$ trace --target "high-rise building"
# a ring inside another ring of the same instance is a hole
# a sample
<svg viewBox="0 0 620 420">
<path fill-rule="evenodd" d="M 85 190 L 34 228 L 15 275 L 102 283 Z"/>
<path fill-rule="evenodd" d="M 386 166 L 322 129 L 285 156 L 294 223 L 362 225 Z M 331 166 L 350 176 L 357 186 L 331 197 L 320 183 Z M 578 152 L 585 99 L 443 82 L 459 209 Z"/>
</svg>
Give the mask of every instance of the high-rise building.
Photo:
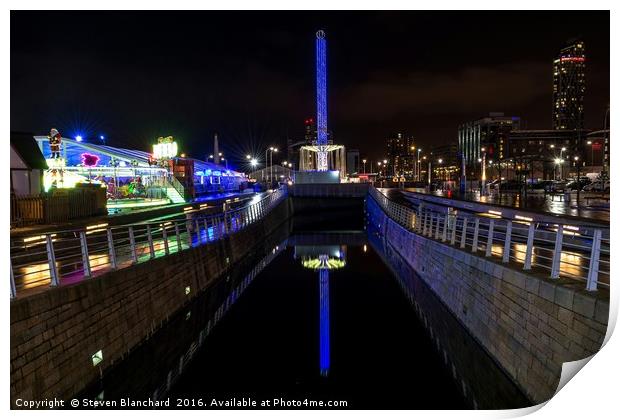
<svg viewBox="0 0 620 420">
<path fill-rule="evenodd" d="M 482 152 L 481 148 L 485 148 L 487 159 L 493 159 L 499 161 L 504 159 L 507 154 L 507 148 L 508 134 L 513 130 L 518 130 L 520 127 L 520 117 L 507 117 L 502 113 L 490 113 L 489 116 L 473 121 L 461 124 L 458 129 L 458 149 L 459 155 L 463 156 L 467 165 L 477 165 Z"/>
<path fill-rule="evenodd" d="M 577 41 L 561 49 L 559 56 L 554 60 L 553 67 L 553 129 L 558 130 L 570 130 L 583 129 L 584 125 L 584 117 L 585 71 L 586 64 L 585 47 L 583 41 Z"/>
<path fill-rule="evenodd" d="M 410 136 L 406 136 L 401 133 L 394 133 L 387 138 L 387 159 L 388 161 L 387 174 L 391 176 L 394 175 L 413 175 L 414 154 L 412 148 L 414 145 L 414 138 Z"/>
</svg>

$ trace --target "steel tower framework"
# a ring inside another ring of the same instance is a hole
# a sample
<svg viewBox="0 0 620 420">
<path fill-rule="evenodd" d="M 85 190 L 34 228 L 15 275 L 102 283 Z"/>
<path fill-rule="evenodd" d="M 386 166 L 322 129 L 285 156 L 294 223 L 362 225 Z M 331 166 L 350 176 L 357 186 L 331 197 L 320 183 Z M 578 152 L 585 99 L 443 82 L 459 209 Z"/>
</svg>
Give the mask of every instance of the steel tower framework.
<svg viewBox="0 0 620 420">
<path fill-rule="evenodd" d="M 327 76 L 326 59 L 326 47 L 325 31 L 319 30 L 316 34 L 316 77 L 317 99 L 317 144 L 318 148 L 317 165 L 317 170 L 322 171 L 326 171 L 329 169 L 328 164 L 328 152 L 327 148 L 328 144 L 327 119 L 327 85 L 326 80 Z"/>
</svg>

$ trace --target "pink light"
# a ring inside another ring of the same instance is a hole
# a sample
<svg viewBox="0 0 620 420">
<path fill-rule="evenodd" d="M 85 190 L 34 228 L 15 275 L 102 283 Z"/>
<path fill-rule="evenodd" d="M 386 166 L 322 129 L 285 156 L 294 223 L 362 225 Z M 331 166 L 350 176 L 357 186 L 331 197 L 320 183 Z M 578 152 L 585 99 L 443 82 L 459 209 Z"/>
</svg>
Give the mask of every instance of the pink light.
<svg viewBox="0 0 620 420">
<path fill-rule="evenodd" d="M 585 57 L 563 57 L 559 60 L 562 62 L 585 62 Z"/>
<path fill-rule="evenodd" d="M 82 155 L 81 153 L 81 159 L 84 166 L 89 167 L 93 167 L 97 165 L 100 159 L 99 156 L 87 153 L 83 153 Z"/>
</svg>

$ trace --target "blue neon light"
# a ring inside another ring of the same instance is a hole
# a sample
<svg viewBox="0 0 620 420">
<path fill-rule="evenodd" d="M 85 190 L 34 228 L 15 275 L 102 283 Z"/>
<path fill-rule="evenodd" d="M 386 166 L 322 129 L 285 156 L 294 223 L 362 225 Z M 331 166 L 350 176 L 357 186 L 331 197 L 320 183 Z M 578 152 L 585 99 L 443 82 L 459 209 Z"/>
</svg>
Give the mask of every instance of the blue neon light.
<svg viewBox="0 0 620 420">
<path fill-rule="evenodd" d="M 328 376 L 330 365 L 330 332 L 329 309 L 329 273 L 328 269 L 319 269 L 320 291 L 320 372 L 321 376 Z"/>
<path fill-rule="evenodd" d="M 316 73 L 317 95 L 317 143 L 320 145 L 324 145 L 328 144 L 327 127 L 327 94 L 326 79 L 327 75 L 326 62 L 326 41 L 324 31 L 321 30 L 316 33 Z"/>
</svg>

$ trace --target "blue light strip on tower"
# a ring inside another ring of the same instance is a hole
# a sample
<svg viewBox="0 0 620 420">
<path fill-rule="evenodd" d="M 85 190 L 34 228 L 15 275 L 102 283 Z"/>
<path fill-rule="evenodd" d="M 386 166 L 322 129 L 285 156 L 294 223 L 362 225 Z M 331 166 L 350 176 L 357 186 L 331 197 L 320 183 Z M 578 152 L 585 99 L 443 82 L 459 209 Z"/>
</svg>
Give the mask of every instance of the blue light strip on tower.
<svg viewBox="0 0 620 420">
<path fill-rule="evenodd" d="M 329 273 L 328 269 L 323 268 L 319 270 L 320 292 L 320 372 L 321 376 L 327 376 L 330 368 L 330 332 L 329 309 Z"/>
<path fill-rule="evenodd" d="M 324 145 L 328 144 L 327 127 L 327 114 L 326 67 L 326 43 L 325 34 L 322 30 L 317 32 L 316 37 L 316 72 L 317 94 L 317 144 Z"/>
</svg>

